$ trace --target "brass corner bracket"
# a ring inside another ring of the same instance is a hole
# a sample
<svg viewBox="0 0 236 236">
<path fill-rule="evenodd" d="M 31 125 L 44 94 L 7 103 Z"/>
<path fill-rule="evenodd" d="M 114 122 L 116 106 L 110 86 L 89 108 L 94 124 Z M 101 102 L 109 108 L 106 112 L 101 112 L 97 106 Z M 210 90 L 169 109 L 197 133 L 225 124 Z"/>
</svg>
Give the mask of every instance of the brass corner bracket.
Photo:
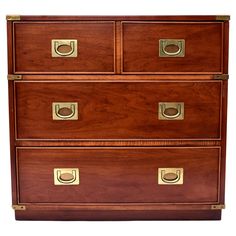
<svg viewBox="0 0 236 236">
<path fill-rule="evenodd" d="M 229 21 L 230 19 L 230 15 L 218 15 L 217 17 L 216 15 L 216 20 L 221 21 Z"/>
<path fill-rule="evenodd" d="M 10 80 L 21 80 L 22 79 L 22 75 L 17 75 L 11 74 L 7 76 L 7 79 Z"/>
<path fill-rule="evenodd" d="M 22 211 L 26 210 L 26 206 L 22 205 L 12 205 L 13 210 Z"/>
<path fill-rule="evenodd" d="M 229 75 L 227 74 L 221 74 L 217 75 L 214 75 L 213 78 L 217 80 L 228 80 L 229 79 Z"/>
<path fill-rule="evenodd" d="M 21 20 L 21 19 L 20 15 L 7 15 L 6 18 L 7 21 L 17 21 Z"/>
<path fill-rule="evenodd" d="M 225 205 L 224 204 L 220 204 L 218 205 L 211 205 L 211 210 L 220 210 L 225 209 Z"/>
</svg>

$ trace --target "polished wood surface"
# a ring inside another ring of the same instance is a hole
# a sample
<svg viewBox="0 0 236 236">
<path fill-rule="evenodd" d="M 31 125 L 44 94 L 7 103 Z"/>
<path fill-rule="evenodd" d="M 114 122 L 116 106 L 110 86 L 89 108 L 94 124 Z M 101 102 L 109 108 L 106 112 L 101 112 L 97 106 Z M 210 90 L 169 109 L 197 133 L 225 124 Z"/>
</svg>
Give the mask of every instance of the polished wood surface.
<svg viewBox="0 0 236 236">
<path fill-rule="evenodd" d="M 149 203 L 126 203 L 119 203 L 51 203 L 50 205 L 46 203 L 24 203 L 26 210 L 41 211 L 51 210 L 70 211 L 68 210 L 75 211 L 79 211 L 77 210 L 83 211 L 87 210 L 92 211 L 99 211 L 97 210 L 106 211 L 122 211 L 127 210 L 132 211 L 141 211 L 145 210 L 150 211 L 164 211 L 162 210 L 171 211 L 180 211 L 185 210 L 183 211 L 194 210 L 212 210 L 212 205 L 207 203 L 195 204 L 197 203 L 153 203 L 155 202 Z M 214 211 L 218 211 L 215 208 Z"/>
<path fill-rule="evenodd" d="M 217 16 L 215 15 L 158 15 L 126 15 L 118 15 L 114 16 L 104 15 L 86 15 L 82 16 L 72 15 L 68 16 L 68 15 L 37 15 L 21 15 L 21 20 L 26 21 L 40 21 L 55 20 L 62 21 L 60 20 L 67 21 L 82 20 L 106 21 L 115 20 L 119 21 L 132 20 L 144 20 L 151 21 L 149 20 L 162 21 L 214 21 L 218 21 L 222 22 L 226 20 L 217 20 Z"/>
<path fill-rule="evenodd" d="M 16 163 L 15 136 L 15 128 L 16 130 L 15 123 L 15 115 L 14 96 L 14 85 L 11 80 L 8 83 L 9 95 L 8 100 L 9 98 L 9 125 L 10 131 L 10 153 L 11 159 L 10 157 L 11 169 L 11 177 L 12 197 L 12 202 L 13 204 L 17 204 L 18 200 L 17 184 L 16 169 Z"/>
<path fill-rule="evenodd" d="M 122 24 L 123 46 L 122 48 L 123 52 L 123 72 L 142 73 L 161 73 L 166 72 L 171 73 L 186 72 L 191 73 L 200 72 L 204 73 L 206 72 L 217 73 L 222 72 L 221 56 L 222 48 L 222 23 L 196 23 L 172 22 L 168 23 L 144 22 L 126 22 Z M 160 39 L 185 39 L 185 57 L 159 57 L 159 49 L 158 47 Z"/>
<path fill-rule="evenodd" d="M 95 202 L 110 203 L 119 202 L 172 203 L 217 203 L 219 190 L 219 165 L 220 161 L 219 148 L 119 148 L 113 149 L 109 148 L 65 149 L 30 148 L 24 149 L 17 149 L 18 177 L 18 183 L 20 187 L 19 198 L 19 203 L 91 203 Z M 62 186 L 53 186 L 53 168 L 79 168 L 80 185 Z M 159 185 L 158 182 L 157 172 L 158 168 L 174 168 L 172 167 L 184 168 L 184 185 Z"/>
<path fill-rule="evenodd" d="M 224 31 L 222 36 L 223 40 L 223 54 L 222 52 L 223 56 L 222 58 L 223 62 L 223 73 L 227 74 L 228 72 L 228 68 L 229 52 L 229 22 L 225 22 L 223 25 L 223 27 Z"/>
<path fill-rule="evenodd" d="M 41 210 L 34 211 L 29 210 L 27 211 L 16 211 L 16 219 L 19 220 L 43 220 L 41 219 L 48 220 L 101 220 L 99 221 L 106 220 L 146 220 L 221 220 L 221 210 L 214 211 L 210 210 L 191 210 L 187 211 L 179 210 L 175 210 L 167 211 L 169 210 L 159 211 L 127 211 L 129 210 L 123 211 L 101 211 L 97 210 L 93 211 L 83 210 L 85 211 L 79 211 L 73 210 L 69 212 L 67 211 L 54 210 L 39 211 Z"/>
<path fill-rule="evenodd" d="M 99 22 L 87 21 L 81 23 L 69 22 L 27 22 L 14 22 L 14 36 L 15 40 L 14 55 L 14 72 L 20 74 L 39 74 L 43 73 L 48 74 L 84 74 L 93 73 L 97 74 L 132 73 L 142 74 L 171 73 L 199 73 L 203 74 L 218 73 L 222 73 L 227 64 L 227 57 L 222 58 L 223 44 L 224 22 L 164 22 L 138 22 L 132 21 L 128 22 L 102 21 Z M 78 39 L 78 58 L 72 58 L 64 57 L 58 58 L 51 58 L 51 39 Z M 184 57 L 171 58 L 167 57 L 163 58 L 158 56 L 159 52 L 158 45 L 159 39 L 172 39 L 174 38 L 186 40 L 186 52 Z"/>
<path fill-rule="evenodd" d="M 129 74 L 125 75 L 125 76 L 120 74 L 112 75 L 93 75 L 95 74 L 87 75 L 66 75 L 60 76 L 51 74 L 49 75 L 42 74 L 40 75 L 30 75 L 26 74 L 28 75 L 22 75 L 22 80 L 32 81 L 36 80 L 36 81 L 40 80 L 47 81 L 55 80 L 56 81 L 65 81 L 69 80 L 84 81 L 82 82 L 88 81 L 97 82 L 95 81 L 110 82 L 114 81 L 127 82 L 131 81 L 138 82 L 143 82 L 147 81 L 147 82 L 159 80 L 164 81 L 174 80 L 173 81 L 178 80 L 182 81 L 183 80 L 194 80 L 198 81 L 207 80 L 214 80 L 215 82 L 215 76 L 211 74 L 204 74 L 206 75 L 198 74 L 180 74 L 182 75 L 175 74 L 167 75 L 169 74 L 159 75 L 158 74 L 152 75 L 137 75 Z"/>
<path fill-rule="evenodd" d="M 7 20 L 8 50 L 8 73 L 21 75 L 21 80 L 9 81 L 9 103 L 12 185 L 12 205 L 24 205 L 25 210 L 15 208 L 16 220 L 184 220 L 219 220 L 225 200 L 226 137 L 227 115 L 227 82 L 215 76 L 228 73 L 228 65 L 229 17 L 203 16 L 21 16 L 19 20 Z M 64 39 L 73 39 L 78 39 L 78 58 L 51 58 L 51 40 L 59 38 Z M 158 42 L 160 38 L 185 39 L 185 58 L 159 58 Z M 79 119 L 74 121 L 52 121 L 52 102 L 56 101 L 61 102 L 70 102 L 77 101 L 79 105 Z M 185 120 L 162 121 L 158 119 L 157 102 L 173 102 L 185 102 Z M 76 167 L 80 169 L 80 184 L 76 186 L 55 186 L 53 180 L 53 168 Z M 157 168 L 184 167 L 184 185 L 158 185 Z"/>
<path fill-rule="evenodd" d="M 223 107 L 222 114 L 222 122 L 221 120 L 222 126 L 222 146 L 221 151 L 222 149 L 221 156 L 224 157 L 221 161 L 221 177 L 220 175 L 221 180 L 220 185 L 221 183 L 221 189 L 220 200 L 221 202 L 225 202 L 225 182 L 226 164 L 226 144 L 227 138 L 227 109 L 228 91 L 228 81 L 224 81 L 222 91 L 223 91 L 222 98 L 223 96 L 222 103 L 222 109 Z"/>
<path fill-rule="evenodd" d="M 13 55 L 12 57 L 13 53 L 13 22 L 9 21 L 7 23 L 7 46 L 8 62 L 8 74 L 14 73 L 13 72 Z"/>
<path fill-rule="evenodd" d="M 65 72 L 78 73 L 114 73 L 115 41 L 115 28 L 114 22 L 80 22 L 82 23 L 74 22 L 70 23 L 64 22 L 46 22 L 18 22 L 14 24 L 15 52 L 15 73 L 23 74 L 26 73 L 61 73 Z M 51 39 L 76 39 L 78 43 L 78 57 L 51 57 Z"/>
<path fill-rule="evenodd" d="M 211 82 L 195 82 L 191 81 L 183 82 L 160 82 L 156 81 L 151 83 L 141 82 L 122 83 L 116 82 L 109 83 L 101 82 L 80 83 L 79 82 L 67 82 L 18 82 L 15 84 L 16 104 L 16 108 L 17 139 L 108 139 L 213 139 L 220 139 L 221 135 L 220 131 L 221 103 L 221 81 Z M 78 120 L 64 120 L 60 121 L 52 119 L 52 102 L 77 102 L 79 107 L 78 116 Z M 158 102 L 184 102 L 184 120 L 158 120 Z"/>
<path fill-rule="evenodd" d="M 35 146 L 40 147 L 46 146 L 49 147 L 56 147 L 60 146 L 61 147 L 65 146 L 70 147 L 75 147 L 79 146 L 88 147 L 95 147 L 93 146 L 100 147 L 122 147 L 120 146 L 127 147 L 141 147 L 139 146 L 145 147 L 149 147 L 151 146 L 156 147 L 160 146 L 165 147 L 171 147 L 175 146 L 180 147 L 190 147 L 194 146 L 198 147 L 205 146 L 221 146 L 222 142 L 223 141 L 215 140 L 188 140 L 190 139 L 182 140 L 159 140 L 155 139 L 129 140 L 113 140 L 110 139 L 106 140 L 67 140 L 63 141 L 59 140 L 16 140 L 15 143 L 16 146 L 25 147 Z"/>
</svg>

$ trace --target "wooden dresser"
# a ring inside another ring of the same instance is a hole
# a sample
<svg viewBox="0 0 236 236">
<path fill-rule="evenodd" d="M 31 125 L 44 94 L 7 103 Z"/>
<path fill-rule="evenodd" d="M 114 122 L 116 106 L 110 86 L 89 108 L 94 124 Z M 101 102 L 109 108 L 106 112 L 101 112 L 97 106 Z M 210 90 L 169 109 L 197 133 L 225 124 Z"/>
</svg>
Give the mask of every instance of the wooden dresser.
<svg viewBox="0 0 236 236">
<path fill-rule="evenodd" d="M 13 209 L 17 220 L 105 220 L 172 219 L 221 219 L 221 211 L 224 207 L 225 166 L 226 156 L 226 136 L 229 16 L 7 16 L 8 44 L 8 65 L 11 157 Z"/>
</svg>

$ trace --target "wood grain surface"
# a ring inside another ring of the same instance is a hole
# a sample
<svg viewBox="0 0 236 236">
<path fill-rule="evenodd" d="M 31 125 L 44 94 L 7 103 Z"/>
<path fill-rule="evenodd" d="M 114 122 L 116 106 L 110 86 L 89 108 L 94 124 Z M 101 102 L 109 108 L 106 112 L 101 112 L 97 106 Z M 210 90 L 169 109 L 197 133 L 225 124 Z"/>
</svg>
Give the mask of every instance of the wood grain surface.
<svg viewBox="0 0 236 236">
<path fill-rule="evenodd" d="M 115 47 L 114 49 L 115 41 L 115 33 L 114 22 L 80 22 L 82 23 L 74 22 L 70 23 L 66 22 L 46 22 L 25 22 L 21 23 L 14 23 L 15 51 L 15 72 L 20 74 L 29 73 L 57 73 L 70 72 L 79 73 L 83 72 L 92 73 L 96 72 L 101 73 L 114 73 L 115 67 L 114 68 Z M 52 57 L 51 52 L 51 39 L 76 39 L 78 43 L 78 57 Z"/>
<path fill-rule="evenodd" d="M 16 112 L 17 134 L 17 139 L 184 139 L 188 138 L 193 139 L 220 139 L 221 97 L 221 82 L 189 82 L 165 82 L 141 83 L 137 82 L 125 83 L 114 82 L 110 83 L 99 83 L 54 82 L 19 82 L 15 84 L 16 102 Z M 77 102 L 79 109 L 79 116 L 78 120 L 52 120 L 52 102 Z M 184 120 L 158 120 L 158 102 L 184 102 L 185 109 L 184 114 Z"/>
<path fill-rule="evenodd" d="M 138 23 L 134 22 L 124 22 L 122 30 L 123 50 L 123 72 L 138 73 L 178 73 L 193 73 L 200 72 L 204 73 L 206 72 L 217 73 L 222 72 L 222 37 L 223 31 L 222 27 L 223 23 L 184 23 L 172 22 L 168 23 L 150 22 L 142 22 Z M 185 40 L 185 57 L 159 57 L 159 39 L 181 39 Z"/>
<path fill-rule="evenodd" d="M 194 16 L 21 16 L 21 21 L 7 21 L 8 51 L 8 74 L 22 74 L 22 81 L 9 81 L 9 101 L 12 189 L 12 205 L 25 204 L 26 211 L 15 210 L 15 215 L 18 220 L 185 220 L 206 219 L 217 220 L 221 219 L 221 210 L 212 210 L 212 205 L 225 204 L 226 135 L 227 117 L 227 81 L 215 80 L 215 75 L 228 74 L 229 20 L 213 16 Z M 51 39 L 78 39 L 78 58 L 52 58 L 51 53 Z M 74 121 L 52 121 L 52 102 L 78 102 L 79 119 Z M 184 102 L 185 109 L 184 120 L 174 120 L 164 121 L 158 120 L 158 102 Z M 185 39 L 185 57 L 159 58 L 159 39 Z M 53 180 L 53 168 L 80 168 L 80 184 L 76 186 L 55 186 Z M 157 168 L 184 168 L 184 185 L 158 185 Z"/>
<path fill-rule="evenodd" d="M 19 148 L 17 152 L 19 194 L 19 203 L 101 203 L 128 202 L 133 203 L 137 202 L 150 203 L 154 202 L 159 203 L 218 203 L 219 194 L 219 170 L 220 157 L 219 148 L 110 148 L 71 149 L 55 148 L 48 149 L 44 148 L 38 149 L 36 148 Z M 68 186 L 54 185 L 53 168 L 79 168 L 80 176 L 80 184 Z M 184 168 L 184 181 L 183 185 L 159 185 L 158 182 L 157 172 L 158 168 Z"/>
</svg>

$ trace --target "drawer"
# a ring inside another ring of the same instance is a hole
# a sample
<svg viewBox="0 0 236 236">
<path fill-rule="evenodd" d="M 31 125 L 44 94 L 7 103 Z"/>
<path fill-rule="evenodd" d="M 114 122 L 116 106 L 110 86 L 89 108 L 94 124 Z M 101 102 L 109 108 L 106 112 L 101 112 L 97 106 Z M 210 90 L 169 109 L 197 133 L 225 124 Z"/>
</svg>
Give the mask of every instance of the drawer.
<svg viewBox="0 0 236 236">
<path fill-rule="evenodd" d="M 221 136 L 221 98 L 222 81 L 208 81 L 162 82 L 158 81 L 152 82 L 77 82 L 68 80 L 67 82 L 42 82 L 15 82 L 15 94 L 16 114 L 15 118 L 16 126 L 16 139 L 54 139 L 58 140 L 73 139 L 219 139 Z"/>
<path fill-rule="evenodd" d="M 149 22 L 123 22 L 123 49 L 123 73 L 218 73 L 222 72 L 222 68 L 223 64 L 222 60 L 223 42 L 223 22 Z"/>
<path fill-rule="evenodd" d="M 130 202 L 137 203 L 209 203 L 218 202 L 219 192 L 220 156 L 220 148 L 214 148 L 118 148 L 114 149 L 110 148 L 91 148 L 87 149 L 79 148 L 70 149 L 60 148 L 17 148 L 17 161 L 19 192 L 19 203 L 97 203 L 101 202 L 108 203 Z"/>
<path fill-rule="evenodd" d="M 26 22 L 22 21 L 14 23 L 14 40 L 15 44 L 14 49 L 14 72 L 22 74 L 43 73 L 49 74 L 50 73 L 58 74 L 69 73 L 114 73 L 114 41 L 114 22 L 92 22 L 94 21 L 86 22 L 69 22 L 58 21 L 56 22 Z"/>
</svg>

